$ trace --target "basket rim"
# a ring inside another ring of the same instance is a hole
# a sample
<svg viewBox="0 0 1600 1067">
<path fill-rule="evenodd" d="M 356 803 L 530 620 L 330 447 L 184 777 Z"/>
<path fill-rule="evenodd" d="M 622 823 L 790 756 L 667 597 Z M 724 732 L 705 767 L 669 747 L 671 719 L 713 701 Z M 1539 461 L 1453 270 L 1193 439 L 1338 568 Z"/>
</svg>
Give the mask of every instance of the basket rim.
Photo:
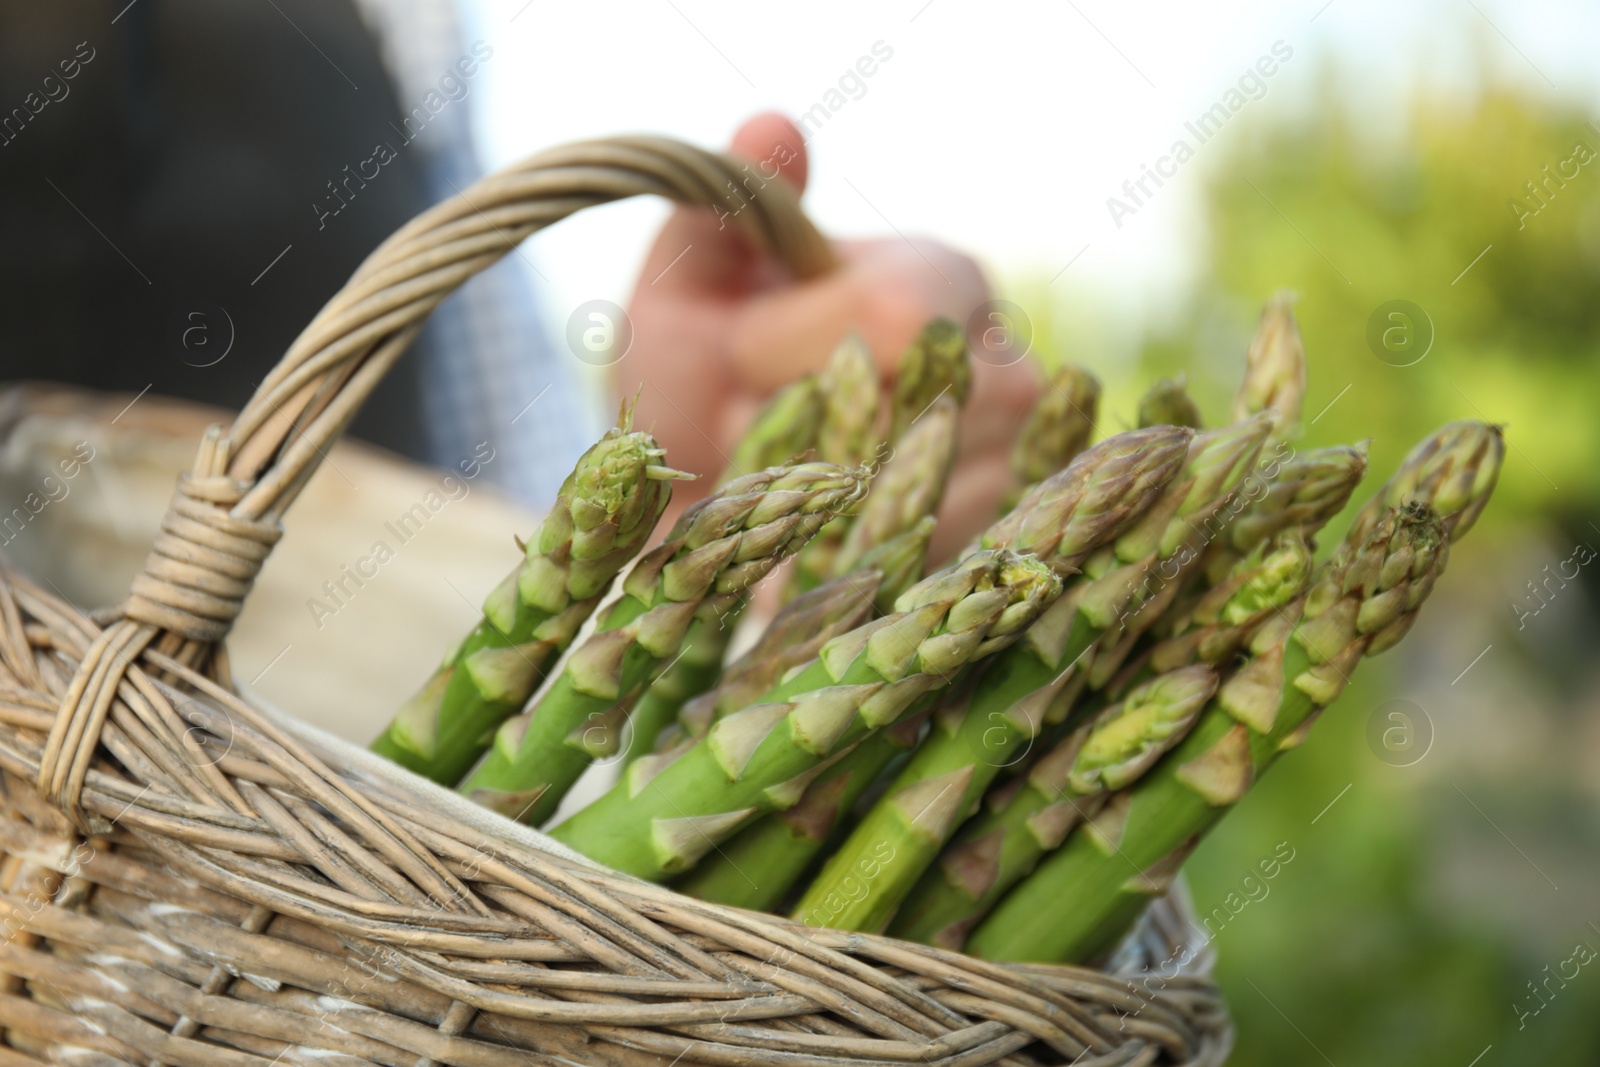
<svg viewBox="0 0 1600 1067">
<path fill-rule="evenodd" d="M 364 784 L 398 787 L 463 827 L 543 852 L 584 872 L 631 885 L 639 892 L 660 893 L 687 900 L 671 888 L 607 867 L 545 833 L 476 804 L 455 791 L 412 772 L 367 749 L 289 713 L 249 687 L 240 684 L 239 695 L 300 740 L 327 763 L 341 764 Z M 1156 935 L 1171 951 L 1164 962 L 1179 961 L 1174 975 L 1209 977 L 1214 971 L 1216 955 L 1213 942 L 1201 934 L 1186 881 L 1180 873 L 1164 898 L 1170 897 L 1170 917 L 1154 932 L 1144 923 L 1130 931 L 1108 958 L 1104 969 L 1072 964 L 1017 962 L 1019 968 L 1118 973 L 1137 978 L 1149 970 L 1150 959 L 1141 959 L 1140 942 Z M 734 908 L 800 929 L 821 929 L 787 917 Z"/>
</svg>

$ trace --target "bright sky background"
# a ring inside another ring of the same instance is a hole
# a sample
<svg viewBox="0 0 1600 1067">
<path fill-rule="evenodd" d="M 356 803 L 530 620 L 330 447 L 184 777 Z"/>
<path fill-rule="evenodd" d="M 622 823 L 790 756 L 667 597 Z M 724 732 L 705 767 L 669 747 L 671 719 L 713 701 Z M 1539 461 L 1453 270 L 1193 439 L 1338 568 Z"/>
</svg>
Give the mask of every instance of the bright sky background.
<svg viewBox="0 0 1600 1067">
<path fill-rule="evenodd" d="M 1408 83 L 1471 89 L 1477 55 L 1510 77 L 1600 104 L 1593 51 L 1600 38 L 1600 8 L 1593 4 L 1499 0 L 1359 0 L 1158 2 L 963 0 L 765 4 L 680 0 L 562 4 L 547 0 L 478 0 L 468 39 L 483 37 L 496 49 L 477 100 L 480 142 L 491 167 L 549 145 L 616 132 L 655 131 L 720 148 L 743 117 L 771 107 L 796 115 L 815 104 L 876 41 L 894 49 L 857 99 L 850 99 L 810 141 L 813 161 L 807 208 L 830 235 L 927 234 L 968 250 L 985 265 L 1001 297 L 1009 279 L 1058 276 L 1053 288 L 1089 296 L 1129 323 L 1148 322 L 1186 280 L 1204 236 L 1197 225 L 1198 178 L 1221 142 L 1267 110 L 1304 108 L 1320 67 L 1330 58 L 1355 75 L 1352 103 L 1378 139 L 1395 137 Z M 552 284 L 543 297 L 553 330 L 578 303 L 601 296 L 622 303 L 665 206 L 640 200 L 587 213 L 536 237 L 527 249 Z M 1294 51 L 1254 100 L 1119 230 L 1105 201 L 1186 133 L 1182 126 L 1216 101 L 1278 40 Z"/>
</svg>

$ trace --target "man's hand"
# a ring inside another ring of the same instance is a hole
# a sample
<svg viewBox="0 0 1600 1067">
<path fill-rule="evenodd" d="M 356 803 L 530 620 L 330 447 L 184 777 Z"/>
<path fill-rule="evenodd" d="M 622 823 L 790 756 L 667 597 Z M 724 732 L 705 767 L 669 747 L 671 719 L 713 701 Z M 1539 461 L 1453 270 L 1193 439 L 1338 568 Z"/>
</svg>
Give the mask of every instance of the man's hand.
<svg viewBox="0 0 1600 1067">
<path fill-rule="evenodd" d="M 622 394 L 631 397 L 642 387 L 636 418 L 667 447 L 671 465 L 713 478 L 723 468 L 732 445 L 767 396 L 794 378 L 824 366 L 837 343 L 851 328 L 860 331 L 888 381 L 899 355 L 929 319 L 941 315 L 963 324 L 991 294 L 982 272 L 968 256 L 933 241 L 898 237 L 836 243 L 842 267 L 821 278 L 798 283 L 708 210 L 679 208 L 664 226 L 646 260 L 630 304 L 634 342 L 618 369 Z M 1008 456 L 1013 435 L 1037 394 L 1040 382 L 1029 360 L 999 366 L 979 359 L 974 362 L 974 388 L 963 420 L 960 457 L 944 501 L 934 559 L 953 551 L 990 522 L 1009 483 Z M 809 162 L 799 129 L 779 114 L 764 114 L 747 121 L 735 136 L 730 152 L 753 162 L 803 191 Z M 678 503 L 695 499 L 695 482 L 680 486 Z"/>
</svg>

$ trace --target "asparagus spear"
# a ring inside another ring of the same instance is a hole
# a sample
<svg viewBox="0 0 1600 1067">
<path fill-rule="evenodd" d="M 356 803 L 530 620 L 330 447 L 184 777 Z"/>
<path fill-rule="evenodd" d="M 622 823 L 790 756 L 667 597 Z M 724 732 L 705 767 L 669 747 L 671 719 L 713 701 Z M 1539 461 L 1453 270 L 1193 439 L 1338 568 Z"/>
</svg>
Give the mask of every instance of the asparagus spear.
<svg viewBox="0 0 1600 1067">
<path fill-rule="evenodd" d="M 1181 566 L 1140 613 L 1138 623 L 1101 642 L 1088 656 L 1088 687 L 1099 690 L 1120 668 L 1124 660 L 1136 651 L 1148 630 L 1171 632 L 1173 621 L 1186 619 L 1198 602 L 1216 594 L 1203 591 L 1180 601 L 1185 586 L 1198 572 L 1212 588 L 1226 583 L 1230 572 L 1279 532 L 1292 530 L 1309 540 L 1342 509 L 1366 470 L 1366 445 L 1340 446 L 1295 454 L 1281 438 L 1275 446 L 1278 456 L 1288 451 L 1288 461 L 1262 459 L 1256 472 L 1243 482 L 1235 499 L 1206 525 L 1204 536 L 1210 540 L 1198 564 Z"/>
<path fill-rule="evenodd" d="M 875 429 L 880 402 L 880 388 L 877 369 L 863 338 L 853 331 L 846 336 L 835 350 L 821 378 L 824 406 L 816 443 L 819 459 L 841 465 L 858 465 L 869 460 L 877 441 Z"/>
<path fill-rule="evenodd" d="M 892 761 L 916 745 L 928 715 L 919 711 L 864 738 L 808 786 L 794 806 L 762 816 L 703 859 L 674 888 L 706 901 L 770 912 L 774 910 L 816 860 L 853 806 Z"/>
<path fill-rule="evenodd" d="M 1503 442 L 1498 428 L 1482 422 L 1451 423 L 1418 443 L 1386 485 L 1363 508 L 1342 542 L 1341 552 L 1361 543 L 1375 524 L 1368 517 L 1411 502 L 1429 505 L 1439 516 L 1452 541 L 1470 529 L 1493 491 L 1503 459 Z M 1226 534 L 1213 547 L 1207 570 L 1214 586 L 1229 585 L 1224 563 L 1236 567 L 1251 546 L 1289 529 L 1310 537 L 1341 510 L 1366 471 L 1367 447 L 1365 443 L 1310 451 L 1293 457 L 1265 485 L 1265 492 L 1228 525 Z M 1225 590 L 1215 589 L 1199 597 L 1193 609 L 1178 609 L 1172 616 L 1187 623 L 1190 610 L 1206 613 L 1206 602 L 1216 603 Z"/>
<path fill-rule="evenodd" d="M 793 462 L 815 448 L 820 428 L 824 420 L 826 401 L 821 380 L 815 375 L 807 375 L 778 390 L 765 404 L 733 447 L 727 463 L 717 482 L 718 488 L 746 474 Z"/>
<path fill-rule="evenodd" d="M 651 750 L 660 732 L 676 719 L 684 703 L 715 683 L 744 605 L 736 602 L 710 618 L 695 618 L 683 640 L 682 650 L 639 695 L 630 716 L 629 747 L 626 758 L 630 761 Z M 790 462 L 815 447 L 830 406 L 822 380 L 813 374 L 786 385 L 769 399 L 736 444 L 716 485 L 720 487 L 750 471 L 768 469 Z"/>
<path fill-rule="evenodd" d="M 925 716 L 913 715 L 865 738 L 806 789 L 794 807 L 762 816 L 704 859 L 678 885 L 679 889 L 704 900 L 769 911 L 811 864 L 843 812 L 847 811 L 895 757 L 909 749 L 919 736 Z M 714 707 L 686 707 L 685 717 L 703 718 L 705 723 L 748 705 L 757 693 L 749 690 L 723 695 L 730 685 L 726 682 L 717 689 Z M 899 543 L 916 536 L 918 574 L 935 522 L 929 516 L 913 531 L 866 553 L 861 566 L 872 564 Z M 780 654 L 762 652 L 759 658 L 772 665 L 762 671 L 761 678 L 772 684 L 797 662 Z M 880 613 L 887 614 L 904 586 L 884 582 L 879 595 Z M 816 639 L 804 643 L 808 658 L 837 632 L 818 628 Z M 848 575 L 793 602 L 852 581 Z M 754 658 L 767 641 L 766 636 L 745 658 Z M 882 601 L 890 588 L 897 589 L 887 607 Z M 690 733 L 703 734 L 704 730 L 690 725 Z"/>
<path fill-rule="evenodd" d="M 857 566 L 867 551 L 918 525 L 937 511 L 955 461 L 960 407 L 951 397 L 938 397 L 895 445 L 894 452 L 877 475 L 865 501 L 852 518 L 834 563 L 835 572 L 844 573 Z"/>
<path fill-rule="evenodd" d="M 1107 603 L 1107 612 L 1124 612 L 1134 586 L 1106 574 L 1116 563 L 1115 551 L 1099 547 L 1122 537 L 1125 548 L 1136 548 L 1148 537 L 1129 528 L 1163 520 L 1151 516 L 1170 516 L 1173 504 L 1183 493 L 1172 483 L 1185 452 L 1194 446 L 1194 437 L 1187 428 L 1164 426 L 1127 432 L 1113 437 L 1083 453 L 1062 470 L 1028 492 L 1014 510 L 989 528 L 978 543 L 983 546 L 1003 546 L 1053 559 L 1061 573 L 1074 574 L 1083 563 L 1093 575 L 1107 578 L 1103 584 L 1120 599 Z M 1074 606 L 1055 606 L 1045 620 L 1069 618 L 1077 612 Z"/>
<path fill-rule="evenodd" d="M 1241 484 L 1233 501 L 1204 524 L 1203 539 L 1210 541 L 1197 565 L 1186 561 L 1146 604 L 1135 625 L 1123 627 L 1117 635 L 1105 638 L 1088 654 L 1088 688 L 1101 689 L 1136 649 L 1148 630 L 1171 630 L 1172 621 L 1186 618 L 1206 592 L 1180 600 L 1186 586 L 1198 573 L 1211 586 L 1218 585 L 1257 548 L 1282 531 L 1294 530 L 1309 540 L 1342 509 L 1366 470 L 1366 445 L 1329 447 L 1297 454 L 1283 439 L 1277 440 L 1273 458 L 1262 457 L 1255 472 Z"/>
<path fill-rule="evenodd" d="M 881 391 L 871 354 L 860 335 L 851 332 L 836 349 L 823 376 L 825 411 L 818 437 L 819 458 L 831 462 L 866 463 L 878 447 L 875 432 Z M 845 572 L 836 565 L 836 557 L 852 518 L 843 515 L 829 524 L 798 553 L 783 591 L 784 599 L 793 597 Z"/>
<path fill-rule="evenodd" d="M 915 527 L 937 510 L 956 456 L 960 407 L 949 395 L 936 399 L 898 442 L 873 480 L 872 487 L 858 512 L 835 521 L 819 535 L 831 538 L 825 544 L 815 540 L 798 554 L 792 571 L 790 589 L 794 592 L 812 589 L 857 567 L 866 552 Z"/>
<path fill-rule="evenodd" d="M 1452 540 L 1459 538 L 1475 524 L 1496 484 L 1504 456 L 1504 442 L 1501 427 L 1472 419 L 1450 423 L 1417 444 L 1384 486 L 1358 513 L 1345 540 L 1346 545 L 1357 543 L 1381 521 L 1387 510 L 1411 501 L 1425 502 L 1441 515 Z"/>
<path fill-rule="evenodd" d="M 1242 483 L 1238 495 L 1224 512 L 1242 508 L 1236 516 L 1220 513 L 1206 526 L 1205 536 L 1211 539 L 1198 568 L 1185 564 L 1140 612 L 1137 624 L 1101 641 L 1087 656 L 1087 687 L 1097 690 L 1105 686 L 1144 642 L 1147 631 L 1171 634 L 1226 591 L 1237 579 L 1229 576 L 1240 567 L 1250 568 L 1250 555 L 1282 533 L 1293 532 L 1295 541 L 1309 540 L 1343 508 L 1366 469 L 1366 446 L 1341 446 L 1295 454 L 1286 462 L 1262 460 L 1256 473 Z M 1183 601 L 1178 598 L 1196 569 L 1205 577 L 1206 587 Z M 1277 446 L 1280 454 L 1289 447 L 1280 440 Z"/>
<path fill-rule="evenodd" d="M 1296 453 L 1290 450 L 1287 459 L 1263 460 L 1262 469 L 1241 488 L 1238 514 L 1228 518 L 1207 552 L 1204 571 L 1208 581 L 1219 581 L 1238 560 L 1282 530 L 1298 528 L 1310 536 L 1341 512 L 1366 472 L 1368 448 L 1364 442 L 1353 446 L 1337 446 Z M 1289 447 L 1280 441 L 1275 450 L 1280 457 Z"/>
<path fill-rule="evenodd" d="M 1185 426 L 1196 429 L 1203 427 L 1203 418 L 1197 405 L 1187 392 L 1185 377 L 1181 374 L 1175 378 L 1161 378 L 1140 399 L 1137 411 L 1137 426 L 1144 427 L 1163 425 Z"/>
<path fill-rule="evenodd" d="M 1165 891 L 1194 845 L 1249 788 L 1280 752 L 1298 744 L 1313 717 L 1336 698 L 1362 657 L 1391 647 L 1408 628 L 1439 571 L 1449 544 L 1437 515 L 1424 505 L 1410 504 L 1381 518 L 1361 545 L 1337 556 L 1292 611 L 1263 625 L 1251 639 L 1249 659 L 1224 682 L 1187 738 L 1133 786 L 1109 800 L 1098 815 L 1008 894 L 970 936 L 966 950 L 984 958 L 1071 961 L 1093 960 L 1117 942 L 1152 897 Z"/>
<path fill-rule="evenodd" d="M 416 694 L 407 701 L 372 746 L 373 750 L 417 773 L 449 786 L 457 783 L 484 753 L 494 729 L 517 711 L 535 689 L 545 668 L 572 640 L 620 569 L 640 551 L 669 500 L 671 480 L 690 477 L 662 465 L 663 451 L 649 434 L 630 431 L 630 415 L 625 408 L 617 424 L 580 458 L 535 536 L 526 544 L 524 561 L 486 598 L 483 618 Z"/>
<path fill-rule="evenodd" d="M 1155 642 L 1141 655 L 1141 666 L 1160 672 L 1197 661 L 1225 667 L 1238 653 L 1240 646 L 1256 625 L 1290 605 L 1306 588 L 1312 577 L 1314 558 L 1308 531 L 1298 527 L 1283 531 L 1239 560 L 1223 578 L 1203 591 L 1169 621 L 1164 638 Z"/>
<path fill-rule="evenodd" d="M 852 574 L 864 569 L 876 569 L 884 575 L 874 602 L 875 613 L 880 616 L 891 613 L 900 596 L 924 577 L 928 551 L 937 523 L 933 515 L 925 515 L 905 530 L 864 551 L 856 561 L 852 571 L 848 571 L 833 581 L 850 583 Z"/>
<path fill-rule="evenodd" d="M 964 717 L 951 725 L 938 722 L 886 794 L 832 856 L 800 900 L 797 915 L 824 914 L 829 926 L 879 933 L 961 819 L 972 812 L 1001 767 L 1021 756 L 1051 715 L 1051 705 L 1069 702 L 1074 661 L 1134 610 L 1150 577 L 1195 539 L 1195 527 L 1224 504 L 1252 464 L 1271 425 L 1269 419 L 1259 418 L 1192 437 L 1184 475 L 1165 486 L 1154 503 L 1109 545 L 1093 554 L 1069 591 L 1014 648 L 991 664 Z M 840 886 L 886 844 L 895 857 L 875 879 L 873 891 L 835 910 L 822 904 L 840 896 Z"/>
<path fill-rule="evenodd" d="M 959 405 L 964 405 L 970 394 L 972 373 L 967 343 L 962 329 L 951 320 L 939 318 L 930 321 L 901 356 L 897 366 L 891 401 L 891 426 L 889 440 L 896 443 L 936 398 L 949 394 Z"/>
<path fill-rule="evenodd" d="M 1187 432 L 1164 428 L 1119 435 L 1082 454 L 1077 461 L 1035 486 L 1013 513 L 989 529 L 984 541 L 1052 558 L 1060 570 L 1071 570 L 1095 544 L 1137 520 L 1154 497 L 1172 478 L 1190 437 Z M 849 809 L 893 759 L 911 747 L 917 732 L 899 728 L 870 736 L 809 787 L 793 809 L 763 818 L 742 831 L 713 857 L 705 859 L 682 885 L 686 892 L 716 902 L 768 909 L 781 899 L 822 849 L 841 813 Z"/>
<path fill-rule="evenodd" d="M 1246 353 L 1246 372 L 1233 404 L 1232 419 L 1241 420 L 1265 411 L 1271 412 L 1276 424 L 1275 436 L 1283 437 L 1291 434 L 1301 418 L 1306 388 L 1306 363 L 1302 339 L 1292 311 L 1295 295 L 1289 292 L 1279 292 L 1264 307 L 1260 323 Z"/>
<path fill-rule="evenodd" d="M 725 669 L 716 687 L 687 702 L 679 717 L 689 737 L 702 737 L 713 721 L 746 706 L 772 687 L 786 671 L 811 661 L 824 642 L 870 619 L 882 575 L 874 570 L 861 570 L 850 576 L 851 580 L 827 584 L 784 605 L 762 632 L 755 645 Z M 663 736 L 655 751 L 673 747 L 684 739 L 684 729 Z"/>
<path fill-rule="evenodd" d="M 955 457 L 958 405 L 947 396 L 936 399 L 907 432 L 901 448 L 873 480 L 873 489 L 856 515 L 840 515 L 830 522 L 796 554 L 790 589 L 813 589 L 829 578 L 842 577 L 860 566 L 869 552 L 915 530 L 937 507 Z M 715 684 L 740 606 L 714 623 L 704 619 L 691 628 L 684 653 L 648 690 L 633 713 L 633 733 L 628 762 L 657 747 L 658 736 L 680 715 L 686 703 Z M 907 551 L 920 543 L 920 555 L 927 552 L 926 530 L 889 554 L 904 576 Z M 830 393 L 830 409 L 844 405 L 836 389 Z M 826 573 L 814 573 L 813 568 L 826 566 Z"/>
<path fill-rule="evenodd" d="M 892 610 L 895 602 L 920 577 L 935 523 L 928 517 L 916 526 L 864 555 L 856 569 L 792 600 L 781 608 L 752 647 L 726 669 L 716 688 L 687 702 L 679 719 L 688 736 L 701 737 L 715 720 L 745 708 L 778 682 L 785 673 L 812 660 L 827 641 Z"/>
<path fill-rule="evenodd" d="M 946 327 L 955 328 L 945 320 L 933 320 L 903 356 L 892 402 L 894 447 L 874 483 L 883 487 L 872 493 L 859 515 L 832 522 L 796 559 L 787 591 L 792 596 L 848 571 L 864 550 L 889 538 L 937 508 L 955 456 L 960 409 L 970 391 L 967 349 L 959 335 L 949 336 Z M 841 408 L 858 406 L 846 391 L 860 380 L 857 374 L 842 379 L 836 402 Z"/>
<path fill-rule="evenodd" d="M 1030 873 L 1045 854 L 1058 847 L 1081 818 L 1096 811 L 1107 794 L 1127 787 L 1186 735 L 1218 684 L 1215 670 L 1197 664 L 1179 668 L 1144 682 L 1065 739 L 1037 762 L 1014 795 L 998 809 L 971 819 L 941 855 L 939 865 L 926 872 L 896 914 L 889 931 L 894 936 L 959 949 L 966 933 L 1015 883 Z"/>
<path fill-rule="evenodd" d="M 1101 388 L 1099 381 L 1088 370 L 1073 364 L 1065 364 L 1053 371 L 1019 434 L 1011 456 L 1011 466 L 1015 487 L 1004 501 L 1006 509 L 1013 508 L 1025 491 L 1063 468 L 1088 446 L 1093 433 Z"/>
<path fill-rule="evenodd" d="M 950 683 L 963 668 L 1012 642 L 1060 591 L 1060 580 L 1043 562 L 1003 550 L 973 555 L 911 587 L 898 601 L 896 612 L 829 641 L 812 663 L 773 688 L 758 702 L 715 723 L 704 740 L 649 776 L 635 763 L 615 788 L 553 829 L 553 836 L 608 866 L 655 881 L 684 870 L 759 813 L 791 806 L 828 761 L 868 734 L 899 720 L 922 696 Z"/>
<path fill-rule="evenodd" d="M 1071 573 L 1095 548 L 1125 532 L 1148 512 L 1178 473 L 1194 437 L 1187 428 L 1157 427 L 1120 433 L 1084 451 L 1065 467 L 1028 490 L 1015 508 L 990 526 L 970 550 L 1006 547 L 1056 561 L 1062 573 Z"/>
<path fill-rule="evenodd" d="M 1182 737 L 1215 687 L 1214 668 L 1229 664 L 1247 635 L 1267 617 L 1291 604 L 1308 587 L 1313 563 L 1310 547 L 1298 532 L 1290 531 L 1275 544 L 1259 546 L 1179 621 L 1174 635 L 1156 645 L 1143 659 L 1142 671 L 1157 674 L 1128 692 L 1115 712 L 1104 712 L 1095 722 L 1072 731 L 1037 762 L 1003 802 L 969 821 L 909 894 L 889 929 L 893 935 L 959 949 L 971 927 L 1048 852 L 1059 846 L 1079 819 L 1093 812 L 1107 790 L 1122 789 Z M 1136 744 L 1137 761 L 1111 760 L 1127 770 L 1088 788 L 1084 768 L 1103 764 L 1107 744 L 1115 751 L 1117 743 Z M 1152 720 L 1149 736 L 1133 728 L 1146 720 Z M 1108 733 L 1102 731 L 1112 721 L 1123 723 Z"/>
<path fill-rule="evenodd" d="M 923 716 L 914 715 L 866 737 L 808 788 L 794 808 L 762 816 L 700 862 L 678 886 L 680 890 L 709 901 L 770 911 L 823 846 L 832 819 L 850 806 L 895 754 L 909 748 L 919 734 Z M 773 641 L 768 635 L 790 609 L 786 606 L 753 649 L 729 669 L 720 687 L 686 706 L 683 718 L 687 733 L 702 737 L 712 721 L 746 707 L 790 670 L 815 656 L 823 644 L 867 619 L 860 613 L 831 618 L 821 614 L 813 626 L 796 619 L 788 633 Z M 888 574 L 877 586 L 876 609 L 879 614 L 891 613 L 894 602 L 920 574 L 935 522 L 928 516 L 914 529 L 866 553 L 859 569 L 796 599 L 790 606 L 828 594 L 860 604 L 858 576 L 883 568 Z M 678 749 L 654 757 L 662 767 L 683 750 Z"/>
<path fill-rule="evenodd" d="M 622 583 L 623 594 L 592 635 L 569 655 L 565 668 L 529 711 L 508 721 L 497 732 L 488 757 L 461 788 L 474 800 L 499 812 L 536 825 L 549 817 L 592 759 L 617 751 L 631 695 L 661 662 L 676 653 L 692 620 L 726 610 L 744 592 L 834 515 L 854 504 L 865 490 L 864 473 L 820 462 L 766 470 L 729 481 L 719 492 L 695 504 L 681 516 L 665 543 L 644 556 Z"/>
</svg>

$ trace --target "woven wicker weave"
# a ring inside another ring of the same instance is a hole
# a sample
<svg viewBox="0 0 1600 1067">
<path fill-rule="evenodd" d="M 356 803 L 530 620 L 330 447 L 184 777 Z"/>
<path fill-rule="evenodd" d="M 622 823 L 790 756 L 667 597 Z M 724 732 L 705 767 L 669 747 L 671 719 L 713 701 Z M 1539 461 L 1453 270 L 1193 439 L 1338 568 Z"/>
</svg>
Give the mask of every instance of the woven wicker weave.
<svg viewBox="0 0 1600 1067">
<path fill-rule="evenodd" d="M 0 923 L 0 1063 L 239 1065 L 447 1064 L 498 1067 L 557 1064 L 839 1067 L 849 1065 L 1221 1064 L 1231 1031 L 1204 954 L 1181 950 L 1194 932 L 1170 898 L 1158 904 L 1106 970 L 994 964 L 891 939 L 812 929 L 778 918 L 704 904 L 587 864 L 540 835 L 468 806 L 456 796 L 236 694 L 221 642 L 280 531 L 279 521 L 338 434 L 438 301 L 534 231 L 583 207 L 647 192 L 719 209 L 804 278 L 828 269 L 832 255 L 781 182 L 763 186 L 732 160 L 662 140 L 629 137 L 559 148 L 489 178 L 410 223 L 379 248 L 302 334 L 230 428 L 208 431 L 127 601 L 91 618 L 16 572 L 0 571 Z"/>
</svg>

